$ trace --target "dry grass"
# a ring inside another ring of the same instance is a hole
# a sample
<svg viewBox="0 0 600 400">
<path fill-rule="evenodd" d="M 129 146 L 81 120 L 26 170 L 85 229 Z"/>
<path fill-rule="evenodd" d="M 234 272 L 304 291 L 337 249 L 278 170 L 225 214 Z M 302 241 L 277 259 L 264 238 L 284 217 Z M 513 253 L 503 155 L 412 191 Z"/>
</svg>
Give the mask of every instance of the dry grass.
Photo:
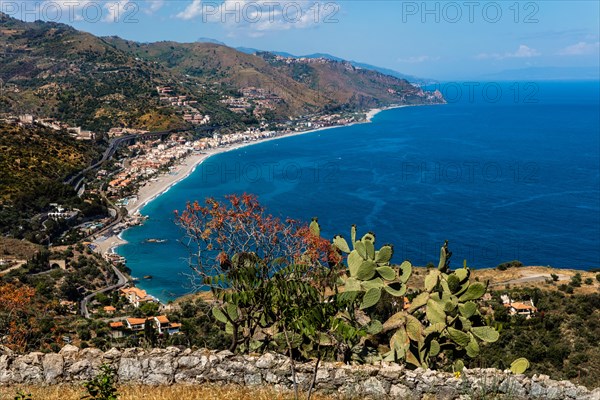
<svg viewBox="0 0 600 400">
<path fill-rule="evenodd" d="M 592 278 L 593 282 L 591 286 L 583 283 L 581 287 L 574 288 L 574 294 L 586 294 L 597 293 L 600 289 L 600 283 L 596 278 L 597 273 L 582 270 L 562 269 L 540 266 L 526 266 L 519 268 L 512 268 L 502 271 L 495 268 L 477 269 L 472 270 L 471 281 L 474 281 L 476 277 L 482 282 L 489 281 L 491 290 L 502 290 L 510 287 L 514 288 L 519 287 L 535 287 L 540 289 L 553 291 L 558 290 L 558 285 L 563 284 L 567 284 L 575 274 L 580 273 L 584 281 L 587 278 Z M 424 267 L 413 266 L 413 273 L 408 283 L 408 289 L 415 291 L 420 290 L 424 284 L 424 279 L 430 270 Z M 175 301 L 174 305 L 177 306 L 186 301 L 194 301 L 199 298 L 209 302 L 215 300 L 210 292 L 199 292 L 201 293 L 191 294 L 180 298 Z M 559 279 L 557 282 L 547 283 L 553 273 L 558 275 Z"/>
<path fill-rule="evenodd" d="M 31 258 L 35 254 L 39 252 L 43 247 L 24 240 L 20 240 L 12 238 L 4 237 L 0 237 L 0 258 L 17 259 L 22 259 L 26 260 Z"/>
<path fill-rule="evenodd" d="M 583 281 L 587 278 L 591 278 L 593 282 L 590 286 L 583 282 L 581 287 L 575 288 L 574 294 L 586 294 L 597 293 L 600 289 L 600 284 L 595 277 L 597 273 L 587 271 L 567 269 L 557 269 L 549 267 L 537 266 L 528 266 L 519 268 L 511 268 L 504 271 L 500 271 L 496 269 L 482 269 L 473 271 L 473 278 L 478 277 L 482 283 L 488 279 L 490 282 L 490 287 L 496 290 L 506 289 L 507 285 L 511 287 L 536 287 L 545 290 L 557 290 L 558 285 L 569 283 L 572 277 L 577 273 L 581 274 Z M 555 274 L 559 276 L 558 282 L 546 283 L 552 280 L 551 274 Z"/>
<path fill-rule="evenodd" d="M 251 388 L 229 385 L 207 385 L 198 386 L 186 385 L 162 386 L 157 387 L 143 386 L 123 386 L 119 388 L 119 400 L 137 400 L 141 399 L 152 400 L 284 400 L 293 399 L 293 393 L 277 391 L 270 387 L 256 388 Z M 86 393 L 82 386 L 55 385 L 46 387 L 24 386 L 0 387 L 0 400 L 13 400 L 18 390 L 31 395 L 34 400 L 78 400 Z M 336 396 L 313 395 L 313 400 L 337 400 L 342 398 Z"/>
</svg>

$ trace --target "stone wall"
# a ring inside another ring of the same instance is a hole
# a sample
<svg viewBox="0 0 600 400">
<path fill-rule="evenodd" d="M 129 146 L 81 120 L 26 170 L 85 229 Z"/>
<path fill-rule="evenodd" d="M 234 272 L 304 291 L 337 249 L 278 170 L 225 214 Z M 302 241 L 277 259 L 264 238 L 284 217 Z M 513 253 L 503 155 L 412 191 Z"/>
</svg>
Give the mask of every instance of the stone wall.
<svg viewBox="0 0 600 400">
<path fill-rule="evenodd" d="M 199 384 L 207 382 L 246 385 L 271 385 L 278 389 L 292 389 L 292 384 L 289 360 L 283 356 L 271 353 L 254 356 L 234 355 L 227 351 L 183 350 L 173 347 L 148 351 L 140 349 L 110 350 L 106 352 L 91 348 L 81 350 L 68 344 L 57 354 L 32 353 L 25 355 L 14 354 L 8 350 L 0 348 L 0 385 L 6 385 L 75 383 L 87 380 L 96 374 L 99 366 L 105 363 L 112 365 L 118 372 L 119 382 L 150 385 Z M 600 399 L 600 388 L 592 391 L 567 381 L 554 381 L 543 375 L 530 378 L 492 369 L 466 369 L 460 378 L 456 378 L 451 374 L 422 369 L 408 370 L 401 365 L 384 363 L 377 365 L 349 366 L 337 363 L 324 363 L 319 369 L 316 386 L 320 393 L 341 393 L 349 398 L 396 399 L 460 399 L 481 398 L 484 393 L 498 393 L 512 399 Z M 313 364 L 299 364 L 297 378 L 303 388 L 308 385 Z"/>
</svg>

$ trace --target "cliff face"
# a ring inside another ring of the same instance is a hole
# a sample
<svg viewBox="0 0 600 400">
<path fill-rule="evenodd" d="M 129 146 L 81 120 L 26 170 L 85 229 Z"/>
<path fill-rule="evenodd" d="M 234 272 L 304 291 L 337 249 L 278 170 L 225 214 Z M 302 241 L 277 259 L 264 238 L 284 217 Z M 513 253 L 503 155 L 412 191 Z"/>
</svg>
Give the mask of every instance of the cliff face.
<svg viewBox="0 0 600 400">
<path fill-rule="evenodd" d="M 8 350 L 0 348 L 0 385 L 73 383 L 87 380 L 96 375 L 101 364 L 111 364 L 118 372 L 119 382 L 152 385 L 219 383 L 251 386 L 256 385 L 272 385 L 279 389 L 292 389 L 290 366 L 288 358 L 277 354 L 267 353 L 260 356 L 238 356 L 226 351 L 218 352 L 203 350 L 181 350 L 174 347 L 146 351 L 141 349 L 110 350 L 106 352 L 91 348 L 81 350 L 68 344 L 57 354 L 32 353 L 25 355 L 14 354 Z M 400 365 L 384 363 L 377 365 L 350 366 L 331 363 L 323 363 L 317 375 L 316 390 L 322 393 L 339 393 L 350 397 L 379 399 L 398 398 L 420 399 L 425 398 L 448 399 L 481 397 L 497 394 L 519 399 L 600 399 L 600 388 L 592 391 L 567 381 L 554 381 L 543 375 L 530 378 L 492 369 L 477 369 L 465 370 L 460 378 L 455 378 L 452 374 L 420 369 L 410 371 Z M 307 388 L 313 364 L 299 364 L 297 376 L 300 387 Z"/>
</svg>

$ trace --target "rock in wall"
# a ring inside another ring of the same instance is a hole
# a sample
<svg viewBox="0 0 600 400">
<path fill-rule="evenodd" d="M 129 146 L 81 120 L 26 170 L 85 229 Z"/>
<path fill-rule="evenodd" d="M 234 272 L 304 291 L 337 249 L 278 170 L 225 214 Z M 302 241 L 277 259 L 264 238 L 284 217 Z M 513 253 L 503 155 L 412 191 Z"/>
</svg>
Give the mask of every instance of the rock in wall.
<svg viewBox="0 0 600 400">
<path fill-rule="evenodd" d="M 97 374 L 102 364 L 109 364 L 117 370 L 119 383 L 128 384 L 161 385 L 216 383 L 247 385 L 270 385 L 277 389 L 292 389 L 290 363 L 287 357 L 273 353 L 253 356 L 235 355 L 227 351 L 192 350 L 175 348 L 145 350 L 137 348 L 120 350 L 114 348 L 105 352 L 93 348 L 81 349 L 67 344 L 58 354 L 52 353 L 47 354 L 36 352 L 24 355 L 15 354 L 5 348 L 0 348 L 0 385 L 40 384 L 45 385 L 86 381 Z M 600 388 L 592 391 L 567 381 L 554 381 L 543 375 L 535 375 L 531 378 L 493 369 L 466 369 L 459 379 L 448 373 L 420 369 L 409 370 L 400 365 L 391 363 L 351 366 L 338 363 L 323 363 L 319 369 L 316 380 L 316 391 L 323 393 L 340 393 L 351 398 L 370 399 L 417 399 L 428 398 L 443 399 L 480 398 L 488 394 L 503 394 L 512 399 L 589 399 L 600 400 Z M 306 389 L 309 384 L 314 363 L 297 364 L 297 379 L 301 388 Z"/>
</svg>

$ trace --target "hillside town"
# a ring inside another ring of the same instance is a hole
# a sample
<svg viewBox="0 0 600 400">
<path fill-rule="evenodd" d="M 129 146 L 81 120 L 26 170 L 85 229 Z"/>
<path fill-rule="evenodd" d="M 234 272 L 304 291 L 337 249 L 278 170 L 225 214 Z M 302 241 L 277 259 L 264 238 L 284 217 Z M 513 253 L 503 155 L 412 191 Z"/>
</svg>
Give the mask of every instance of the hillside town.
<svg viewBox="0 0 600 400">
<path fill-rule="evenodd" d="M 14 124 L 20 126 L 33 125 L 37 125 L 45 127 L 57 132 L 66 132 L 72 137 L 78 140 L 93 140 L 96 138 L 96 134 L 91 131 L 83 129 L 80 127 L 74 127 L 64 122 L 57 120 L 54 118 L 41 118 L 31 114 L 14 115 L 10 115 L 0 116 L 0 122 L 8 124 Z"/>
</svg>

